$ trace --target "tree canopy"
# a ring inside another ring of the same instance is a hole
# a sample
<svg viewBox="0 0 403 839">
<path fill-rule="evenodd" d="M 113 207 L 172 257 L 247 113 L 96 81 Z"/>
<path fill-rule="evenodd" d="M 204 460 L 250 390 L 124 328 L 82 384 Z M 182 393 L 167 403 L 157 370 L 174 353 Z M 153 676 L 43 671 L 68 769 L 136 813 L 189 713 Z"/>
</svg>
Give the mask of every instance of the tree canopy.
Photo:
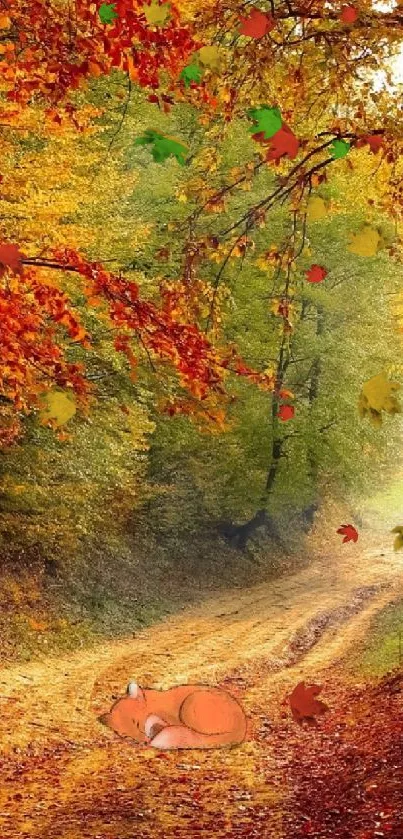
<svg viewBox="0 0 403 839">
<path fill-rule="evenodd" d="M 62 444 L 81 417 L 88 422 L 110 377 L 120 382 L 117 400 L 124 415 L 142 392 L 156 427 L 151 461 L 163 474 L 174 457 L 176 471 L 193 469 L 192 486 L 202 491 L 206 513 L 217 512 L 225 518 L 259 517 L 268 505 L 315 504 L 320 484 L 333 490 L 370 479 L 396 444 L 398 401 L 387 395 L 381 406 L 359 397 L 364 383 L 377 375 L 399 375 L 399 268 L 401 256 L 402 174 L 402 105 L 395 69 L 402 49 L 403 11 L 394 3 L 282 2 L 168 2 L 125 0 L 101 4 L 62 0 L 25 5 L 18 0 L 4 0 L 0 17 L 0 74 L 2 159 L 0 181 L 0 444 L 4 452 L 40 424 L 52 426 Z M 365 468 L 354 466 L 364 446 Z M 206 446 L 204 430 L 217 431 Z M 183 463 L 192 451 L 192 467 Z M 242 545 L 246 533 L 235 533 Z"/>
</svg>

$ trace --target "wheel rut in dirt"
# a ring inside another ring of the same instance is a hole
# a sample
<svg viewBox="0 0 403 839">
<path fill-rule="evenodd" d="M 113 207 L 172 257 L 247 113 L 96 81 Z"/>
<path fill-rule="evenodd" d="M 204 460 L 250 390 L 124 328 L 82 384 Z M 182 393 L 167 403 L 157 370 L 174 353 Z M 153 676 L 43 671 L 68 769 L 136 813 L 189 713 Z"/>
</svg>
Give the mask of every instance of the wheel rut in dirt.
<svg viewBox="0 0 403 839">
<path fill-rule="evenodd" d="M 383 584 L 363 586 L 359 587 L 353 591 L 350 601 L 346 604 L 322 611 L 312 616 L 304 625 L 294 632 L 286 643 L 285 648 L 280 656 L 261 657 L 253 663 L 259 667 L 264 663 L 267 672 L 276 673 L 286 670 L 301 662 L 306 655 L 321 641 L 329 630 L 340 628 L 352 618 L 364 610 L 369 602 L 377 595 L 387 590 L 391 585 L 383 583 Z M 250 677 L 243 678 L 238 667 L 226 676 L 223 683 L 236 682 L 240 685 Z"/>
</svg>

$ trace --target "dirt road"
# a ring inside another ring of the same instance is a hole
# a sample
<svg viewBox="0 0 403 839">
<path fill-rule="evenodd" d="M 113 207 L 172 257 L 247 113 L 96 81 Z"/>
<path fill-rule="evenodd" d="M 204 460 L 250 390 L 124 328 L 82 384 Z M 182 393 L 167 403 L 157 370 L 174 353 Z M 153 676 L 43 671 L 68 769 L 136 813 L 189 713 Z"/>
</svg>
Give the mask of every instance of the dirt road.
<svg viewBox="0 0 403 839">
<path fill-rule="evenodd" d="M 300 680 L 318 680 L 329 665 L 336 669 L 338 660 L 363 636 L 373 615 L 394 598 L 403 595 L 401 555 L 362 545 L 358 560 L 352 544 L 342 546 L 337 554 L 316 559 L 311 566 L 297 573 L 247 590 L 237 590 L 209 600 L 138 634 L 135 638 L 98 645 L 65 658 L 9 667 L 0 671 L 1 704 L 0 739 L 3 758 L 0 791 L 0 833 L 1 837 L 121 839 L 134 836 L 149 837 L 193 836 L 198 834 L 196 815 L 199 807 L 204 836 L 281 836 L 281 811 L 284 794 L 275 765 L 275 755 L 263 755 L 252 734 L 260 725 L 275 724 L 286 688 Z M 140 752 L 99 725 L 97 715 L 111 705 L 113 698 L 123 692 L 130 677 L 145 685 L 159 687 L 190 681 L 222 683 L 239 696 L 251 720 L 248 741 L 235 751 L 210 753 L 190 752 L 162 754 L 148 749 Z M 273 786 L 268 785 L 261 774 L 262 759 L 273 761 Z M 247 820 L 253 804 L 253 819 Z"/>
</svg>

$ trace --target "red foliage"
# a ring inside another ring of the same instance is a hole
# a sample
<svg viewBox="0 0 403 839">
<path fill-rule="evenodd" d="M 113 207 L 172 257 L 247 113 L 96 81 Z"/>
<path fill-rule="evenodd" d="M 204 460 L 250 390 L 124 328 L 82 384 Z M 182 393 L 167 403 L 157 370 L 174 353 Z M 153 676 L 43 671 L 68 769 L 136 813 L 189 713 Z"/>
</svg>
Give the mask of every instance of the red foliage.
<svg viewBox="0 0 403 839">
<path fill-rule="evenodd" d="M 403 674 L 384 677 L 380 684 L 353 690 L 344 688 L 329 679 L 326 690 L 332 701 L 332 710 L 318 736 L 313 732 L 309 738 L 300 734 L 299 729 L 276 732 L 272 748 L 281 750 L 283 742 L 287 750 L 287 777 L 290 786 L 283 826 L 284 839 L 362 839 L 401 839 L 403 832 Z"/>
<path fill-rule="evenodd" d="M 138 84 L 155 88 L 159 87 L 159 74 L 165 72 L 174 79 L 189 56 L 199 45 L 194 42 L 189 27 L 181 25 L 178 12 L 174 4 L 170 2 L 170 20 L 162 27 L 149 26 L 142 11 L 143 3 L 138 0 L 116 0 L 115 6 L 118 16 L 112 24 L 105 26 L 99 18 L 98 3 L 91 3 L 86 0 L 78 0 L 73 4 L 50 4 L 43 0 L 33 0 L 29 4 L 18 0 L 7 0 L 7 13 L 12 25 L 2 32 L 3 59 L 0 63 L 0 76 L 8 87 L 8 99 L 22 103 L 29 102 L 35 93 L 54 103 L 60 102 L 70 90 L 77 89 L 90 75 L 108 74 L 113 67 L 126 71 Z"/>
</svg>

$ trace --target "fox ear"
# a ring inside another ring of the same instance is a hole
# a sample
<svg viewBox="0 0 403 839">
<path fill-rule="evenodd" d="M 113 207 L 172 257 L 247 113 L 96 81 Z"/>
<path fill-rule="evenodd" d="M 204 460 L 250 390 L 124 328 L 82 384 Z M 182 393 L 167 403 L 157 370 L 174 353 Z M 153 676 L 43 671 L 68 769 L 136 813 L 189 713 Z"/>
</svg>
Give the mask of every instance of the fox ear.
<svg viewBox="0 0 403 839">
<path fill-rule="evenodd" d="M 134 681 L 130 681 L 127 688 L 127 694 L 131 697 L 137 699 L 144 698 L 144 694 L 140 686 Z"/>
</svg>

